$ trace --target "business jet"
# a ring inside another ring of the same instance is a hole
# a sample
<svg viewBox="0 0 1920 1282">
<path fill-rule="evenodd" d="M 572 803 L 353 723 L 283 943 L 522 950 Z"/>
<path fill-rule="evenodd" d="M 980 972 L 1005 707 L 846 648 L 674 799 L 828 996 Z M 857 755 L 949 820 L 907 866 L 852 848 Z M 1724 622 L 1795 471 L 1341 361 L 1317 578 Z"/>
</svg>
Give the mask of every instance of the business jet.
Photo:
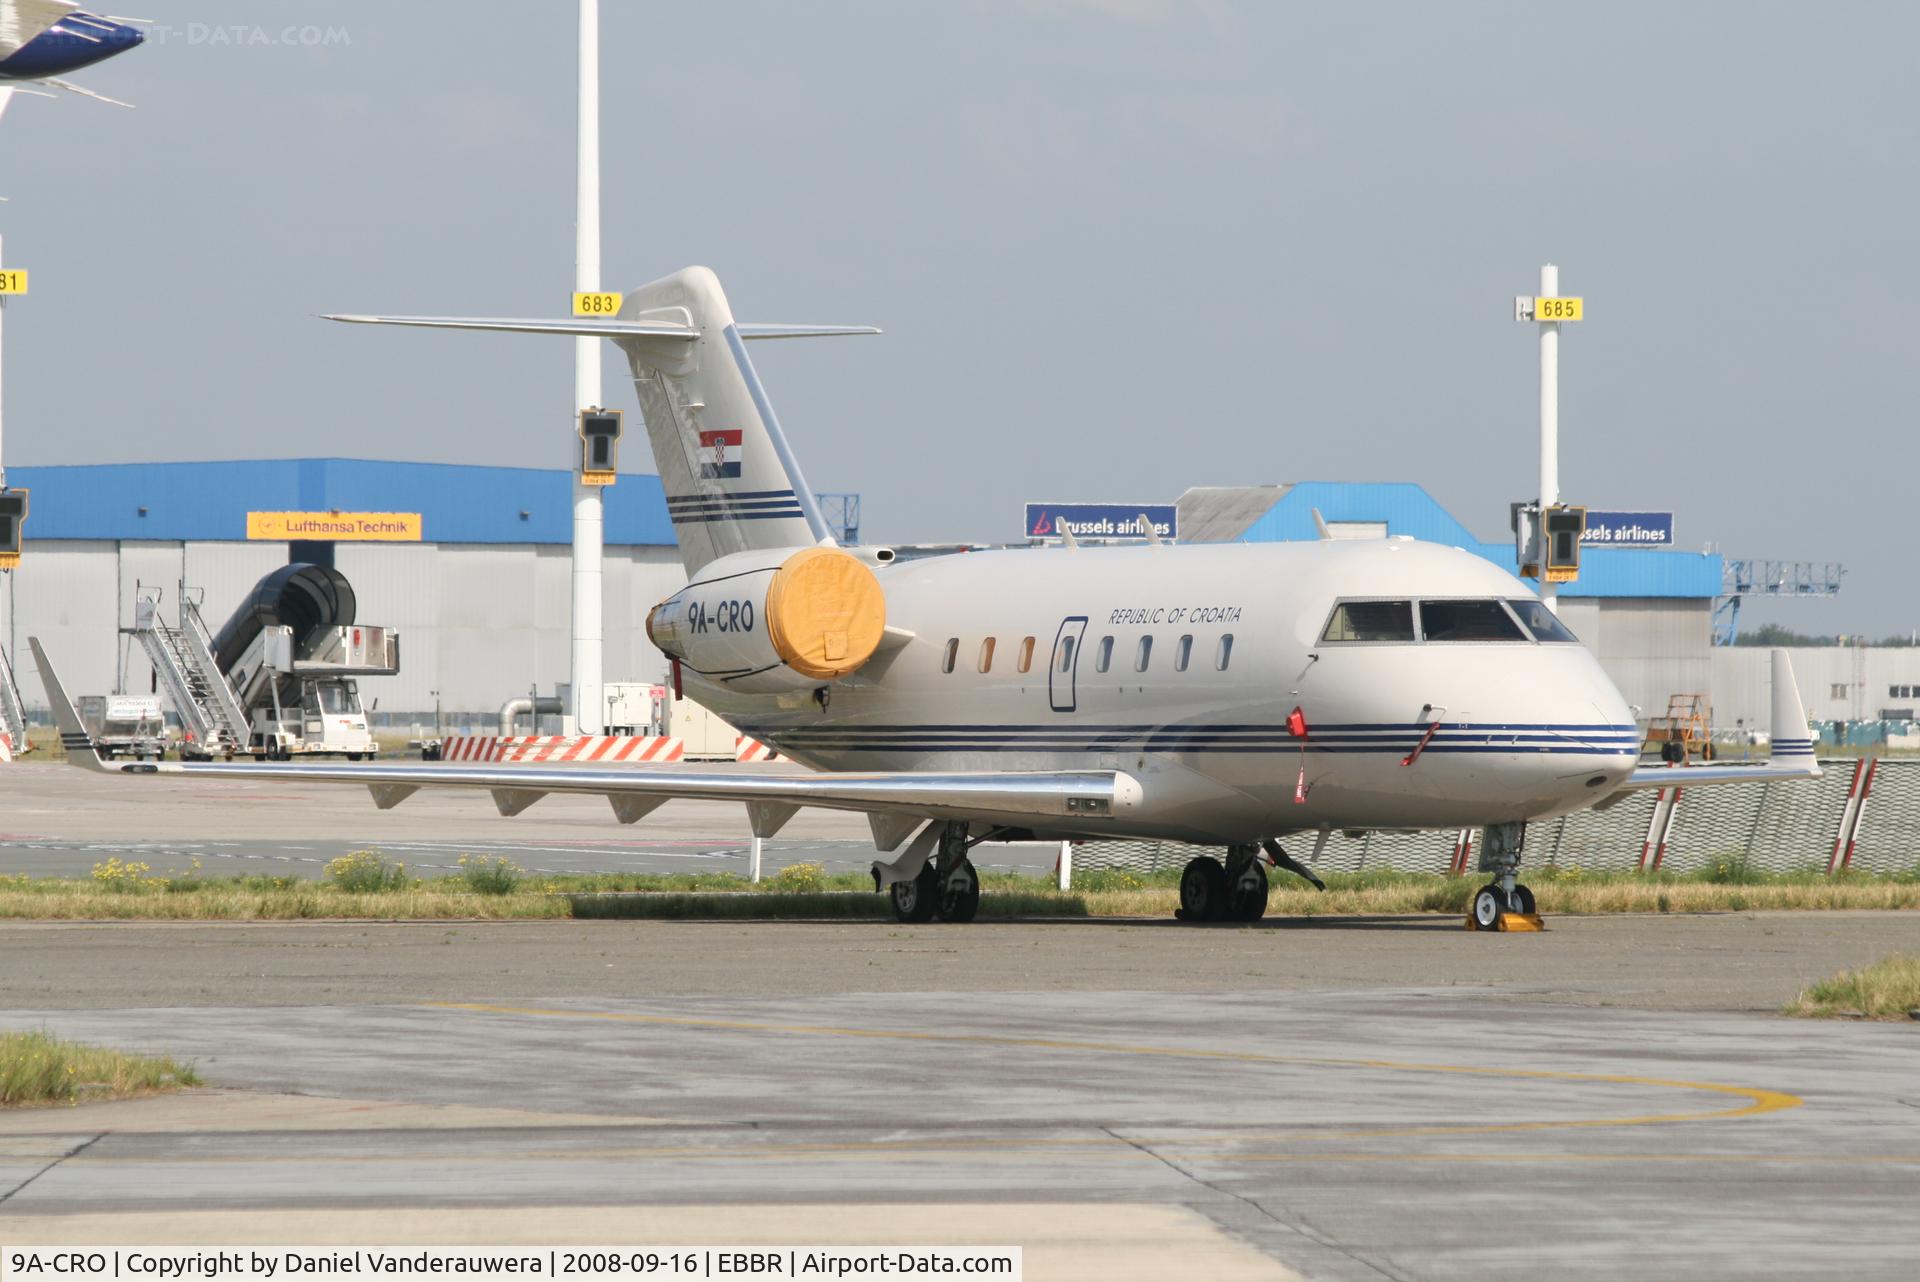
<svg viewBox="0 0 1920 1282">
<path fill-rule="evenodd" d="M 92 14 L 65 0 L 0 0 L 0 114 L 4 113 L 15 91 L 44 92 L 27 86 L 47 86 L 122 106 L 126 105 L 62 78 L 141 44 L 145 34 L 130 24 Z"/>
<path fill-rule="evenodd" d="M 748 340 L 866 332 L 850 327 L 737 324 L 714 273 L 692 267 L 631 292 L 616 318 L 520 319 L 337 315 L 344 322 L 609 338 L 626 354 L 689 583 L 651 611 L 646 633 L 672 659 L 675 687 L 816 773 L 787 777 L 728 770 L 492 766 L 107 763 L 97 755 L 37 640 L 31 643 L 72 761 L 88 769 L 165 778 L 293 779 L 366 785 L 382 809 L 431 786 L 488 790 L 503 816 L 517 814 L 550 793 L 603 794 L 626 824 L 679 797 L 743 802 L 754 835 L 771 838 L 803 806 L 865 813 L 878 851 L 873 877 L 903 921 L 973 919 L 981 894 L 969 847 L 988 839 L 1164 839 L 1220 849 L 1225 859 L 1197 852 L 1179 884 L 1182 919 L 1253 921 L 1266 910 L 1269 865 L 1312 877 L 1280 842 L 1346 830 L 1484 827 L 1482 867 L 1494 876 L 1473 900 L 1479 925 L 1535 908 L 1518 875 L 1528 825 L 1647 788 L 1818 777 L 1805 714 L 1784 651 L 1773 652 L 1773 757 L 1768 764 L 1641 767 L 1635 716 L 1593 656 L 1519 580 L 1470 552 L 1402 538 L 1302 543 L 1012 549 L 906 560 L 885 547 L 836 547 L 747 353 Z"/>
</svg>

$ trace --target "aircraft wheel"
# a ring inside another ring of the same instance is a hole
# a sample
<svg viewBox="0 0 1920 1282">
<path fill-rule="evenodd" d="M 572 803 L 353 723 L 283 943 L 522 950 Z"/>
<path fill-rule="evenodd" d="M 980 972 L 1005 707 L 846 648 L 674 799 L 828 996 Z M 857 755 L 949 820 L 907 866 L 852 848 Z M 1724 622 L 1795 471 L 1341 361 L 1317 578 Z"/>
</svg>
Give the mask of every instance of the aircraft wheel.
<svg viewBox="0 0 1920 1282">
<path fill-rule="evenodd" d="M 1183 871 L 1180 883 L 1180 906 L 1179 919 L 1191 923 L 1215 920 L 1225 914 L 1227 889 L 1224 869 L 1218 861 L 1206 855 L 1192 859 Z"/>
<path fill-rule="evenodd" d="M 1507 910 L 1506 897 L 1498 886 L 1488 885 L 1476 893 L 1472 905 L 1472 913 L 1476 926 L 1482 930 L 1496 929 L 1500 913 Z"/>
<path fill-rule="evenodd" d="M 930 921 L 938 905 L 939 897 L 938 879 L 933 865 L 930 861 L 913 880 L 894 882 L 890 888 L 891 905 L 897 921 L 912 923 L 924 923 Z"/>
<path fill-rule="evenodd" d="M 971 922 L 977 914 L 981 896 L 980 884 L 977 872 L 969 860 L 962 862 L 954 872 L 942 880 L 939 887 L 939 916 L 945 921 L 953 923 Z"/>
<path fill-rule="evenodd" d="M 1526 885 L 1516 884 L 1512 897 L 1513 911 L 1521 914 L 1530 915 L 1536 913 L 1536 901 L 1533 893 Z"/>
<path fill-rule="evenodd" d="M 1268 877 L 1260 861 L 1256 857 L 1240 875 L 1227 892 L 1227 920 L 1253 922 L 1260 920 L 1266 911 L 1269 889 Z"/>
</svg>

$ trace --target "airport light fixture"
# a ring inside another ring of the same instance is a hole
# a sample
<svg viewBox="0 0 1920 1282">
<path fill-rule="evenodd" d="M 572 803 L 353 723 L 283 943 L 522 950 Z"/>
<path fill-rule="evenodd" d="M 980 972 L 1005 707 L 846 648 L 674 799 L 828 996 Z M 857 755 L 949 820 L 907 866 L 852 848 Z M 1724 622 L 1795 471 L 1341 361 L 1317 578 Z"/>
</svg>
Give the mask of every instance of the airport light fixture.
<svg viewBox="0 0 1920 1282">
<path fill-rule="evenodd" d="M 1514 321 L 1538 324 L 1540 342 L 1540 472 L 1539 497 L 1533 506 L 1520 508 L 1515 514 L 1522 575 L 1539 578 L 1541 600 L 1557 613 L 1557 586 L 1578 576 L 1579 535 L 1584 527 L 1585 509 L 1563 507 L 1559 501 L 1557 437 L 1558 427 L 1558 350 L 1561 324 L 1583 320 L 1583 297 L 1560 295 L 1557 264 L 1542 266 L 1539 294 L 1514 298 Z M 1549 542 L 1557 536 L 1563 543 L 1576 522 L 1582 528 L 1573 530 L 1570 555 L 1552 555 L 1557 549 Z"/>
</svg>

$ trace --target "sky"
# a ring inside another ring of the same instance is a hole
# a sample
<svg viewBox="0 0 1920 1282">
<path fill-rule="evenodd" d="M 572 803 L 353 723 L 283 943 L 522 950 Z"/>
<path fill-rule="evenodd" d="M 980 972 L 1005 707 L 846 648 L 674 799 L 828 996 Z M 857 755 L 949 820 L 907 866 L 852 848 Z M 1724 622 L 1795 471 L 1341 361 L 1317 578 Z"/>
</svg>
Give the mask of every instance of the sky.
<svg viewBox="0 0 1920 1282">
<path fill-rule="evenodd" d="M 603 0 L 606 286 L 633 286 L 696 262 L 716 269 L 741 319 L 879 325 L 883 337 L 758 345 L 754 360 L 813 487 L 862 493 L 866 542 L 1013 539 L 1026 500 L 1170 501 L 1189 486 L 1328 480 L 1417 480 L 1483 538 L 1504 536 L 1508 503 L 1537 491 L 1538 342 L 1511 310 L 1550 261 L 1587 312 L 1561 339 L 1561 490 L 1595 507 L 1675 510 L 1680 546 L 1740 556 L 1842 561 L 1849 570 L 1839 599 L 1748 605 L 1743 620 L 1875 635 L 1920 628 L 1920 574 L 1912 556 L 1920 467 L 1912 386 L 1920 261 L 1920 6 L 1900 4 L 1295 4 L 1192 0 L 958 0 L 945 4 Z M 575 6 L 154 1 L 149 44 L 74 78 L 137 109 L 73 98 L 16 100 L 0 127 L 0 226 L 7 264 L 32 270 L 34 294 L 7 309 L 5 462 L 12 465 L 321 455 L 559 467 L 572 458 L 569 340 L 365 329 L 316 320 L 322 311 L 563 315 L 573 279 Z M 630 384 L 609 354 L 609 402 L 637 411 Z"/>
</svg>

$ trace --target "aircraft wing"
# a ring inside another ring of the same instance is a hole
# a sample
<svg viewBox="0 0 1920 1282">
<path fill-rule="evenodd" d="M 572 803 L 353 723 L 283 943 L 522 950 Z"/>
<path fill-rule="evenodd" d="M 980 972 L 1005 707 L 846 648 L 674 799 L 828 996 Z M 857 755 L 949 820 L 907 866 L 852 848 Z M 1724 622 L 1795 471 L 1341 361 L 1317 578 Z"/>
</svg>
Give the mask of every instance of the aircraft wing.
<svg viewBox="0 0 1920 1282">
<path fill-rule="evenodd" d="M 1670 787 L 1693 787 L 1729 783 L 1820 778 L 1823 773 L 1817 762 L 1806 715 L 1786 650 L 1777 648 L 1771 651 L 1771 758 L 1770 762 L 1690 765 L 1665 764 L 1640 766 L 1599 804 L 1601 809 L 1622 799 L 1627 792 Z"/>
<path fill-rule="evenodd" d="M 1614 790 L 1615 794 L 1633 791 L 1671 787 L 1693 787 L 1707 785 L 1775 780 L 1798 780 L 1821 778 L 1823 772 L 1813 759 L 1810 747 L 1804 763 L 1790 764 L 1782 761 L 1777 745 L 1774 760 L 1769 763 L 1715 763 L 1685 766 L 1664 764 L 1641 766 Z"/>
<path fill-rule="evenodd" d="M 10 56 L 68 15 L 78 10 L 80 5 L 62 0 L 0 0 L 0 60 Z"/>
<path fill-rule="evenodd" d="M 102 773 L 144 776 L 296 781 L 367 786 L 377 807 L 389 809 L 423 788 L 459 788 L 489 791 L 501 815 L 516 815 L 550 793 L 603 795 L 621 822 L 633 823 L 671 799 L 744 802 L 755 836 L 771 837 L 803 806 L 867 813 L 880 850 L 893 850 L 927 819 L 975 821 L 1010 827 L 1071 828 L 1077 819 L 1122 813 L 1140 804 L 1141 786 L 1129 775 L 1116 771 L 885 773 L 782 775 L 637 767 L 615 769 L 414 765 L 326 765 L 109 762 L 101 758 L 37 638 L 29 640 L 70 763 Z"/>
</svg>

